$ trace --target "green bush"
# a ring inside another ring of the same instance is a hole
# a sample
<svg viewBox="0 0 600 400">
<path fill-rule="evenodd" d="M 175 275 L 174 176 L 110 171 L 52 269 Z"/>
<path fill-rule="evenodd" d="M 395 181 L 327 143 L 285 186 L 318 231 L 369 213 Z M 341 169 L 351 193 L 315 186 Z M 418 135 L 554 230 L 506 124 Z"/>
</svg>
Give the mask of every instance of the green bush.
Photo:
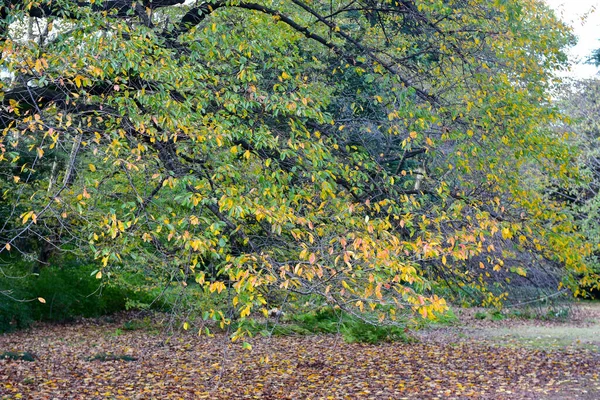
<svg viewBox="0 0 600 400">
<path fill-rule="evenodd" d="M 474 316 L 475 319 L 483 320 L 487 318 L 487 314 L 488 313 L 479 311 L 475 313 Z"/>
<path fill-rule="evenodd" d="M 435 313 L 435 319 L 432 320 L 428 319 L 422 319 L 415 321 L 414 326 L 415 329 L 421 329 L 429 327 L 438 326 L 450 326 L 459 324 L 460 322 L 458 318 L 452 309 L 448 309 L 448 310 L 442 313 Z M 484 316 L 485 319 L 485 313 Z"/>
<path fill-rule="evenodd" d="M 325 334 L 331 334 L 340 333 L 347 343 L 363 343 L 376 344 L 384 342 L 400 341 L 407 342 L 412 340 L 406 333 L 403 325 L 378 326 L 370 324 L 344 312 L 328 307 L 324 307 L 314 311 L 293 315 L 283 318 L 283 322 L 275 324 L 269 321 L 263 323 L 250 319 L 239 322 L 235 328 L 240 326 L 250 334 L 275 335 L 305 335 L 318 333 Z"/>
<path fill-rule="evenodd" d="M 508 315 L 512 318 L 528 320 L 536 319 L 539 317 L 537 313 L 531 309 L 529 308 L 518 308 L 510 311 Z"/>
<path fill-rule="evenodd" d="M 295 322 L 310 332 L 317 333 L 336 333 L 341 331 L 342 325 L 354 322 L 354 320 L 348 315 L 330 307 L 325 307 L 316 311 L 292 316 L 291 320 Z"/>
<path fill-rule="evenodd" d="M 491 320 L 495 321 L 499 321 L 504 319 L 506 318 L 504 314 L 499 310 L 494 310 L 490 311 L 490 316 Z"/>
<path fill-rule="evenodd" d="M 558 307 L 560 308 L 555 308 L 548 310 L 546 314 L 543 318 L 543 319 L 550 320 L 567 321 L 569 319 L 570 315 L 570 308 L 566 307 Z"/>
<path fill-rule="evenodd" d="M 497 309 L 496 309 L 491 310 L 487 311 L 489 312 L 479 311 L 474 314 L 474 318 L 476 319 L 483 320 L 488 319 L 494 321 L 498 321 L 502 320 L 506 318 L 506 316 L 502 311 Z"/>
<path fill-rule="evenodd" d="M 392 325 L 390 326 L 379 326 L 370 324 L 360 321 L 354 321 L 354 323 L 344 325 L 342 332 L 345 341 L 349 343 L 361 343 L 376 344 L 386 342 L 392 342 L 399 341 L 408 343 L 414 340 L 407 334 L 404 327 Z"/>
<path fill-rule="evenodd" d="M 71 320 L 77 317 L 97 317 L 126 309 L 127 303 L 132 301 L 143 302 L 150 302 L 150 294 L 143 292 L 136 292 L 130 289 L 110 284 L 104 284 L 94 276 L 93 272 L 98 268 L 94 265 L 80 264 L 74 261 L 60 266 L 51 266 L 43 268 L 38 275 L 29 274 L 32 266 L 24 262 L 15 262 L 7 266 L 3 266 L 4 275 L 0 276 L 0 291 L 6 292 L 11 297 L 3 296 L 0 302 L 0 333 L 28 327 L 34 321 L 49 321 L 62 322 Z M 45 298 L 45 303 L 39 302 L 38 298 Z"/>
</svg>

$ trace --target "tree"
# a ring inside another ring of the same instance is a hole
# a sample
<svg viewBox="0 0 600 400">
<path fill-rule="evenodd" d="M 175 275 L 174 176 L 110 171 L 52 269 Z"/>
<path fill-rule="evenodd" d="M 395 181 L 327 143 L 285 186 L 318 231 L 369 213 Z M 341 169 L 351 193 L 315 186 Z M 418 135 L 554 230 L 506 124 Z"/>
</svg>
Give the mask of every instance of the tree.
<svg viewBox="0 0 600 400">
<path fill-rule="evenodd" d="M 567 86 L 562 92 L 560 105 L 565 115 L 569 116 L 568 123 L 561 129 L 573 131 L 576 135 L 574 141 L 580 149 L 578 164 L 582 166 L 582 171 L 585 179 L 576 184 L 562 190 L 560 194 L 567 200 L 571 208 L 575 210 L 577 223 L 581 232 L 585 235 L 593 250 L 589 255 L 588 264 L 596 274 L 584 275 L 581 282 L 582 286 L 592 289 L 598 290 L 598 275 L 600 264 L 600 240 L 600 215 L 598 211 L 600 203 L 600 155 L 598 149 L 598 141 L 600 137 L 600 121 L 598 117 L 600 110 L 600 82 L 596 79 L 589 79 L 576 82 L 572 85 Z"/>
<path fill-rule="evenodd" d="M 506 282 L 545 275 L 556 285 L 567 283 L 569 274 L 585 271 L 584 255 L 590 250 L 568 214 L 545 191 L 548 181 L 566 181 L 577 175 L 569 143 L 546 127 L 561 117 L 551 104 L 552 72 L 567 66 L 563 49 L 573 38 L 542 2 L 508 0 L 404 1 L 219 1 L 190 5 L 178 0 L 135 2 L 114 0 L 99 2 L 6 2 L 2 7 L 3 68 L 13 75 L 4 84 L 0 119 L 4 198 L 14 204 L 0 238 L 6 244 L 2 251 L 18 251 L 19 238 L 34 235 L 61 248 L 61 240 L 73 240 L 82 251 L 92 251 L 101 263 L 97 277 L 112 278 L 123 268 L 141 268 L 151 277 L 177 283 L 182 290 L 194 280 L 211 293 L 226 292 L 233 311 L 231 315 L 210 311 L 225 324 L 232 314 L 244 318 L 267 302 L 273 289 L 297 295 L 314 295 L 374 323 L 385 323 L 416 312 L 427 318 L 447 308 L 438 291 L 461 297 L 461 291 L 487 304 L 498 304 L 507 297 Z M 35 18 L 33 40 L 23 40 L 22 33 L 28 18 Z M 29 176 L 43 165 L 51 171 L 35 181 Z M 47 154 L 59 148 L 61 164 Z M 14 150 L 30 151 L 30 163 Z"/>
</svg>

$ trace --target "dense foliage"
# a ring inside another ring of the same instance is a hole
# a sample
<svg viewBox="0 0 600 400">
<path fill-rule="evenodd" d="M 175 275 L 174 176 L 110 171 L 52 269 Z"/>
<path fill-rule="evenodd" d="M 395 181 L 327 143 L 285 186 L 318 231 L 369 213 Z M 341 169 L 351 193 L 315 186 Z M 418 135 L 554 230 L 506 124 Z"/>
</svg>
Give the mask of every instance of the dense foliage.
<svg viewBox="0 0 600 400">
<path fill-rule="evenodd" d="M 151 286 L 198 287 L 207 294 L 218 293 L 229 308 L 212 308 L 207 314 L 225 325 L 234 317 L 244 319 L 254 311 L 301 296 L 316 297 L 370 323 L 392 323 L 414 313 L 428 318 L 446 309 L 445 297 L 500 305 L 512 292 L 537 298 L 539 288 L 550 293 L 589 274 L 585 258 L 593 249 L 551 188 L 567 186 L 580 179 L 569 134 L 552 129 L 562 118 L 550 102 L 554 71 L 567 67 L 563 48 L 573 42 L 569 31 L 540 0 L 273 1 L 244 2 L 237 0 L 190 4 L 178 0 L 78 2 L 8 1 L 1 6 L 2 67 L 7 76 L 2 85 L 0 167 L 2 252 L 22 252 L 43 266 L 58 251 L 93 253 L 98 261 L 97 279 L 118 279 L 127 269 L 144 273 Z"/>
<path fill-rule="evenodd" d="M 161 301 L 153 302 L 158 294 L 138 291 L 134 288 L 112 285 L 102 285 L 90 273 L 95 269 L 94 265 L 83 265 L 72 260 L 59 267 L 54 265 L 42 269 L 37 277 L 32 276 L 28 264 L 11 260 L 2 260 L 3 274 L 0 278 L 0 288 L 5 290 L 0 306 L 0 333 L 28 327 L 35 321 L 43 321 L 64 322 L 83 317 L 96 317 L 117 312 L 139 304 L 152 304 L 157 310 L 168 310 L 168 305 Z M 38 302 L 37 297 L 44 299 L 44 303 Z"/>
</svg>

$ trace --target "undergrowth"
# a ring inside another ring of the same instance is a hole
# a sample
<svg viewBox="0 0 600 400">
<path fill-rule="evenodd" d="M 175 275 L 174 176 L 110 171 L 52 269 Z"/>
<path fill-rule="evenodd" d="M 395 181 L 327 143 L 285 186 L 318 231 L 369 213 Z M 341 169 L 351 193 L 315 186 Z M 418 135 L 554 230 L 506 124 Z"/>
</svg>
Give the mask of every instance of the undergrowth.
<svg viewBox="0 0 600 400">
<path fill-rule="evenodd" d="M 341 334 L 345 341 L 349 343 L 366 343 L 373 344 L 398 341 L 403 342 L 410 342 L 414 340 L 409 334 L 404 324 L 382 326 L 371 324 L 341 311 L 328 307 L 323 307 L 318 310 L 284 317 L 282 321 L 277 322 L 268 320 L 264 323 L 254 319 L 249 319 L 238 323 L 236 327 L 240 327 L 253 336 L 259 334 L 266 336 L 323 334 Z"/>
<path fill-rule="evenodd" d="M 143 292 L 137 292 L 111 283 L 105 284 L 94 276 L 95 265 L 82 263 L 75 261 L 66 262 L 59 266 L 53 265 L 42 268 L 38 274 L 32 274 L 31 263 L 15 260 L 9 263 L 5 260 L 2 266 L 3 273 L 0 277 L 0 333 L 26 328 L 36 321 L 65 322 L 80 317 L 97 317 L 125 310 L 128 303 L 133 300 L 140 302 L 150 302 L 152 294 Z"/>
</svg>

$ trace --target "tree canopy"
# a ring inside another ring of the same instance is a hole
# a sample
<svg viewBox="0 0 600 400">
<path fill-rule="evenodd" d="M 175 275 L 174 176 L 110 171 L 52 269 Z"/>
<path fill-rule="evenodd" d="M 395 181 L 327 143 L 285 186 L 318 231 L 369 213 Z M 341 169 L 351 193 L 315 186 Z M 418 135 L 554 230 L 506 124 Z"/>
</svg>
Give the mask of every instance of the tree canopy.
<svg viewBox="0 0 600 400">
<path fill-rule="evenodd" d="M 493 305 L 506 301 L 512 289 L 577 289 L 577 279 L 593 279 L 585 257 L 593 250 L 555 189 L 581 179 L 568 133 L 551 128 L 562 120 L 551 99 L 555 71 L 568 67 L 564 48 L 574 40 L 570 32 L 540 0 L 290 0 L 187 2 L 180 0 L 133 1 L 40 1 L 5 1 L 0 10 L 3 79 L 0 118 L 0 191 L 2 198 L 1 252 L 33 253 L 42 266 L 52 252 L 66 250 L 92 253 L 99 260 L 98 279 L 115 279 L 126 270 L 142 271 L 151 282 L 170 282 L 183 290 L 192 283 L 223 297 L 233 312 L 207 311 L 222 322 L 263 309 L 276 292 L 288 296 L 313 295 L 373 323 L 390 323 L 415 313 L 428 318 L 447 309 L 444 298 L 469 299 Z"/>
</svg>

